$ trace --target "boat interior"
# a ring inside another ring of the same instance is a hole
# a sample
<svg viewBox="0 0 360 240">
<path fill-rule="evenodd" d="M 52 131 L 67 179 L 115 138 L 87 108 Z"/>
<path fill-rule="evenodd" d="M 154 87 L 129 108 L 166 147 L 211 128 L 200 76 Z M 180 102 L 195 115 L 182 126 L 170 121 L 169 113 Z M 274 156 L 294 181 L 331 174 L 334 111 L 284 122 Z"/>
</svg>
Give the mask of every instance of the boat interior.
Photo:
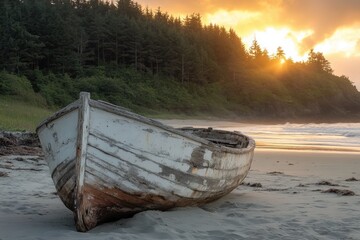
<svg viewBox="0 0 360 240">
<path fill-rule="evenodd" d="M 179 130 L 186 132 L 207 140 L 215 144 L 220 145 L 227 147 L 234 148 L 245 148 L 247 147 L 249 143 L 249 138 L 239 132 L 235 131 L 234 132 L 221 130 L 215 130 L 212 128 L 201 128 L 185 127 L 183 128 L 179 128 Z"/>
</svg>

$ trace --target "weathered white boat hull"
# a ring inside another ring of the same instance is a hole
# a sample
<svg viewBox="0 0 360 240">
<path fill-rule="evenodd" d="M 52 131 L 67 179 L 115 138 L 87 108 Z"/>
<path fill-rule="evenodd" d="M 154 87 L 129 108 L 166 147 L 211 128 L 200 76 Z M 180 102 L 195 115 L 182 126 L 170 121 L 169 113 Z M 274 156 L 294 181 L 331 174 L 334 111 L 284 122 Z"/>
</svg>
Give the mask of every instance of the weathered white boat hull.
<svg viewBox="0 0 360 240">
<path fill-rule="evenodd" d="M 57 191 L 59 196 L 68 209 L 74 210 L 74 190 L 76 183 L 76 176 L 75 169 L 77 133 L 78 121 L 78 109 L 74 106 L 65 114 L 58 118 L 43 125 L 42 128 L 37 131 L 48 166 Z"/>
<path fill-rule="evenodd" d="M 39 137 L 56 187 L 60 197 L 66 206 L 75 213 L 76 224 L 79 231 L 87 231 L 102 222 L 133 215 L 138 212 L 150 209 L 166 209 L 179 206 L 199 205 L 216 199 L 226 194 L 238 186 L 245 177 L 250 168 L 255 144 L 253 140 L 248 139 L 247 147 L 239 149 L 220 146 L 188 133 L 168 127 L 115 106 L 106 103 L 90 100 L 88 95 L 83 94 L 80 101 L 59 112 L 58 116 L 50 118 L 38 128 Z M 238 133 L 239 137 L 247 138 Z"/>
</svg>

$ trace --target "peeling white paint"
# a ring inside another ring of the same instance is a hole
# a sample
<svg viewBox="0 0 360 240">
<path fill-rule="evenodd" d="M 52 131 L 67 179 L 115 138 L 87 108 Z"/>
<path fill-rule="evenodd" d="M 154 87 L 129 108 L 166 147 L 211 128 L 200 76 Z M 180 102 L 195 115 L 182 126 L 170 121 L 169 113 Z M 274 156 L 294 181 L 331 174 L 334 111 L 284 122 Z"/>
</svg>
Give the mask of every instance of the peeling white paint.
<svg viewBox="0 0 360 240">
<path fill-rule="evenodd" d="M 231 144 L 244 136 L 228 132 L 220 131 L 214 143 L 184 131 L 177 130 L 154 121 L 135 114 L 121 108 L 104 102 L 89 100 L 85 94 L 83 98 L 57 113 L 39 127 L 38 132 L 45 154 L 51 172 L 56 171 L 53 175 L 55 184 L 72 169 L 65 164 L 76 158 L 76 171 L 72 170 L 75 175 L 77 186 L 73 201 L 76 206 L 77 226 L 80 231 L 85 231 L 95 226 L 97 221 L 96 216 L 87 215 L 89 207 L 91 213 L 97 212 L 95 203 L 106 200 L 106 194 L 100 198 L 95 193 L 84 197 L 83 186 L 89 186 L 100 193 L 106 191 L 113 191 L 110 203 L 114 202 L 113 198 L 118 197 L 120 204 L 123 197 L 127 195 L 134 197 L 139 195 L 139 201 L 149 201 L 149 205 L 131 208 L 124 206 L 121 211 L 137 211 L 151 209 L 159 204 L 173 202 L 170 206 L 182 206 L 188 204 L 201 204 L 224 195 L 239 185 L 249 171 L 255 145 L 254 141 L 250 139 L 247 147 L 242 149 L 225 147 L 218 142 L 222 141 Z M 66 202 L 74 189 L 69 188 L 60 197 Z M 73 181 L 64 182 L 65 186 L 75 186 Z M 108 206 L 108 211 L 119 207 L 115 202 L 113 206 Z M 205 134 L 210 135 L 212 130 L 207 130 Z M 56 172 L 59 169 L 66 172 Z M 60 169 L 61 163 L 64 167 Z M 225 138 L 221 139 L 222 134 Z"/>
</svg>

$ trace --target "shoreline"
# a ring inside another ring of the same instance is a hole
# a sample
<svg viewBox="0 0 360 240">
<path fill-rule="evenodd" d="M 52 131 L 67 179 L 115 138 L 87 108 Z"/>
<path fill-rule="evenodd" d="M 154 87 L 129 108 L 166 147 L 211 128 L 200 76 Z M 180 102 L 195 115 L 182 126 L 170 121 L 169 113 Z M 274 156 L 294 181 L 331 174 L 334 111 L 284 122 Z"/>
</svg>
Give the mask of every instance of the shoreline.
<svg viewBox="0 0 360 240">
<path fill-rule="evenodd" d="M 252 123 L 236 122 L 209 120 L 194 120 L 188 119 L 184 120 L 174 119 L 169 120 L 158 120 L 162 123 L 177 128 L 185 127 L 206 128 L 210 127 L 213 128 L 230 131 L 238 131 L 255 139 L 257 149 L 272 149 L 302 151 L 308 151 L 343 152 L 360 153 L 360 124 L 356 123 L 340 124 L 339 132 L 333 132 L 333 128 L 337 128 L 338 126 L 325 123 L 319 124 L 308 123 L 303 125 L 301 124 L 289 124 L 268 125 Z M 357 138 L 347 137 L 348 133 L 355 128 L 359 130 L 355 130 Z M 356 125 L 353 127 L 348 127 L 352 124 Z M 359 139 L 359 144 L 354 140 Z M 345 138 L 347 138 L 348 142 L 344 142 Z"/>
<path fill-rule="evenodd" d="M 272 144 L 262 143 L 258 144 L 258 142 L 256 146 L 257 149 L 270 150 L 285 150 L 289 151 L 310 152 L 316 152 L 337 153 L 349 153 L 360 154 L 360 149 L 355 147 L 350 147 L 330 146 L 324 146 L 318 145 L 314 146 L 302 145 L 297 146 L 291 145 L 282 145 Z"/>
<path fill-rule="evenodd" d="M 154 118 L 154 120 L 158 121 L 164 124 L 169 125 L 173 127 L 180 127 L 184 126 L 188 127 L 193 126 L 200 127 L 225 127 L 242 126 L 246 126 L 265 125 L 263 126 L 272 125 L 276 125 L 297 124 L 301 125 L 312 124 L 343 124 L 341 123 L 348 124 L 359 124 L 360 120 L 358 121 L 331 121 L 325 122 L 321 121 L 317 122 L 313 121 L 296 122 L 282 121 L 275 121 L 273 122 L 264 120 L 262 121 L 247 121 L 243 119 L 239 119 L 237 120 L 233 118 L 228 120 L 224 119 L 212 119 L 214 118 L 206 119 L 196 119 L 198 118 L 190 119 L 176 119 L 174 118 L 170 119 Z"/>
<path fill-rule="evenodd" d="M 299 117 L 291 118 L 281 117 L 277 118 L 273 117 L 256 117 L 232 116 L 210 116 L 202 115 L 198 116 L 194 115 L 194 116 L 172 114 L 166 115 L 161 114 L 155 115 L 149 115 L 149 117 L 162 122 L 173 121 L 185 121 L 194 122 L 198 121 L 219 122 L 230 122 L 248 124 L 253 124 L 270 125 L 291 123 L 292 124 L 312 124 L 310 123 L 318 124 L 325 123 L 329 124 L 338 123 L 360 123 L 360 113 L 350 117 L 346 116 L 340 117 L 336 116 L 322 117 Z"/>
</svg>

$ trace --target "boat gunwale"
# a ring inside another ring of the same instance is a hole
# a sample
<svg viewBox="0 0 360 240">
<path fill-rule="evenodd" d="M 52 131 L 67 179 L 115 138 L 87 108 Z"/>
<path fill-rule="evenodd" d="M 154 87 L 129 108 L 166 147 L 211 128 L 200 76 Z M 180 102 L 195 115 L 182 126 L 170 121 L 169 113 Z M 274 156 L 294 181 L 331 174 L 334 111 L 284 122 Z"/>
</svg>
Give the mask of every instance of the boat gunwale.
<svg viewBox="0 0 360 240">
<path fill-rule="evenodd" d="M 250 137 L 241 133 L 234 131 L 230 131 L 220 130 L 218 131 L 226 132 L 237 135 L 247 137 L 249 141 L 247 148 L 233 148 L 213 143 L 210 141 L 192 134 L 179 130 L 170 126 L 165 125 L 159 121 L 149 118 L 144 117 L 138 114 L 128 111 L 124 108 L 113 104 L 109 104 L 103 101 L 100 102 L 95 100 L 90 100 L 89 102 L 90 106 L 113 113 L 119 115 L 124 116 L 137 121 L 158 127 L 159 128 L 181 136 L 200 143 L 212 148 L 217 148 L 223 151 L 236 154 L 242 153 L 246 153 L 252 151 L 255 147 L 255 141 Z"/>
<path fill-rule="evenodd" d="M 36 130 L 37 134 L 42 127 L 50 122 L 51 122 L 68 113 L 71 112 L 76 109 L 79 108 L 80 104 L 80 100 L 79 99 L 71 103 L 65 107 L 57 111 L 53 114 L 47 118 L 45 119 L 37 126 L 35 132 Z"/>
<path fill-rule="evenodd" d="M 215 130 L 217 131 L 228 132 L 228 133 L 246 137 L 249 142 L 247 148 L 237 148 L 227 147 L 220 144 L 216 144 L 204 138 L 199 137 L 195 135 L 166 125 L 156 120 L 149 118 L 144 117 L 138 114 L 134 113 L 127 109 L 123 107 L 112 104 L 107 102 L 90 99 L 89 101 L 89 105 L 96 108 L 125 117 L 147 124 L 152 125 L 161 129 L 168 131 L 172 133 L 186 138 L 200 143 L 210 148 L 217 149 L 223 152 L 238 154 L 252 152 L 256 145 L 254 140 L 250 137 L 244 134 L 235 131 Z M 80 107 L 80 101 L 79 99 L 61 109 L 46 119 L 41 122 L 36 129 L 36 133 L 45 125 L 70 112 Z M 193 129 L 199 129 L 198 127 Z"/>
</svg>

